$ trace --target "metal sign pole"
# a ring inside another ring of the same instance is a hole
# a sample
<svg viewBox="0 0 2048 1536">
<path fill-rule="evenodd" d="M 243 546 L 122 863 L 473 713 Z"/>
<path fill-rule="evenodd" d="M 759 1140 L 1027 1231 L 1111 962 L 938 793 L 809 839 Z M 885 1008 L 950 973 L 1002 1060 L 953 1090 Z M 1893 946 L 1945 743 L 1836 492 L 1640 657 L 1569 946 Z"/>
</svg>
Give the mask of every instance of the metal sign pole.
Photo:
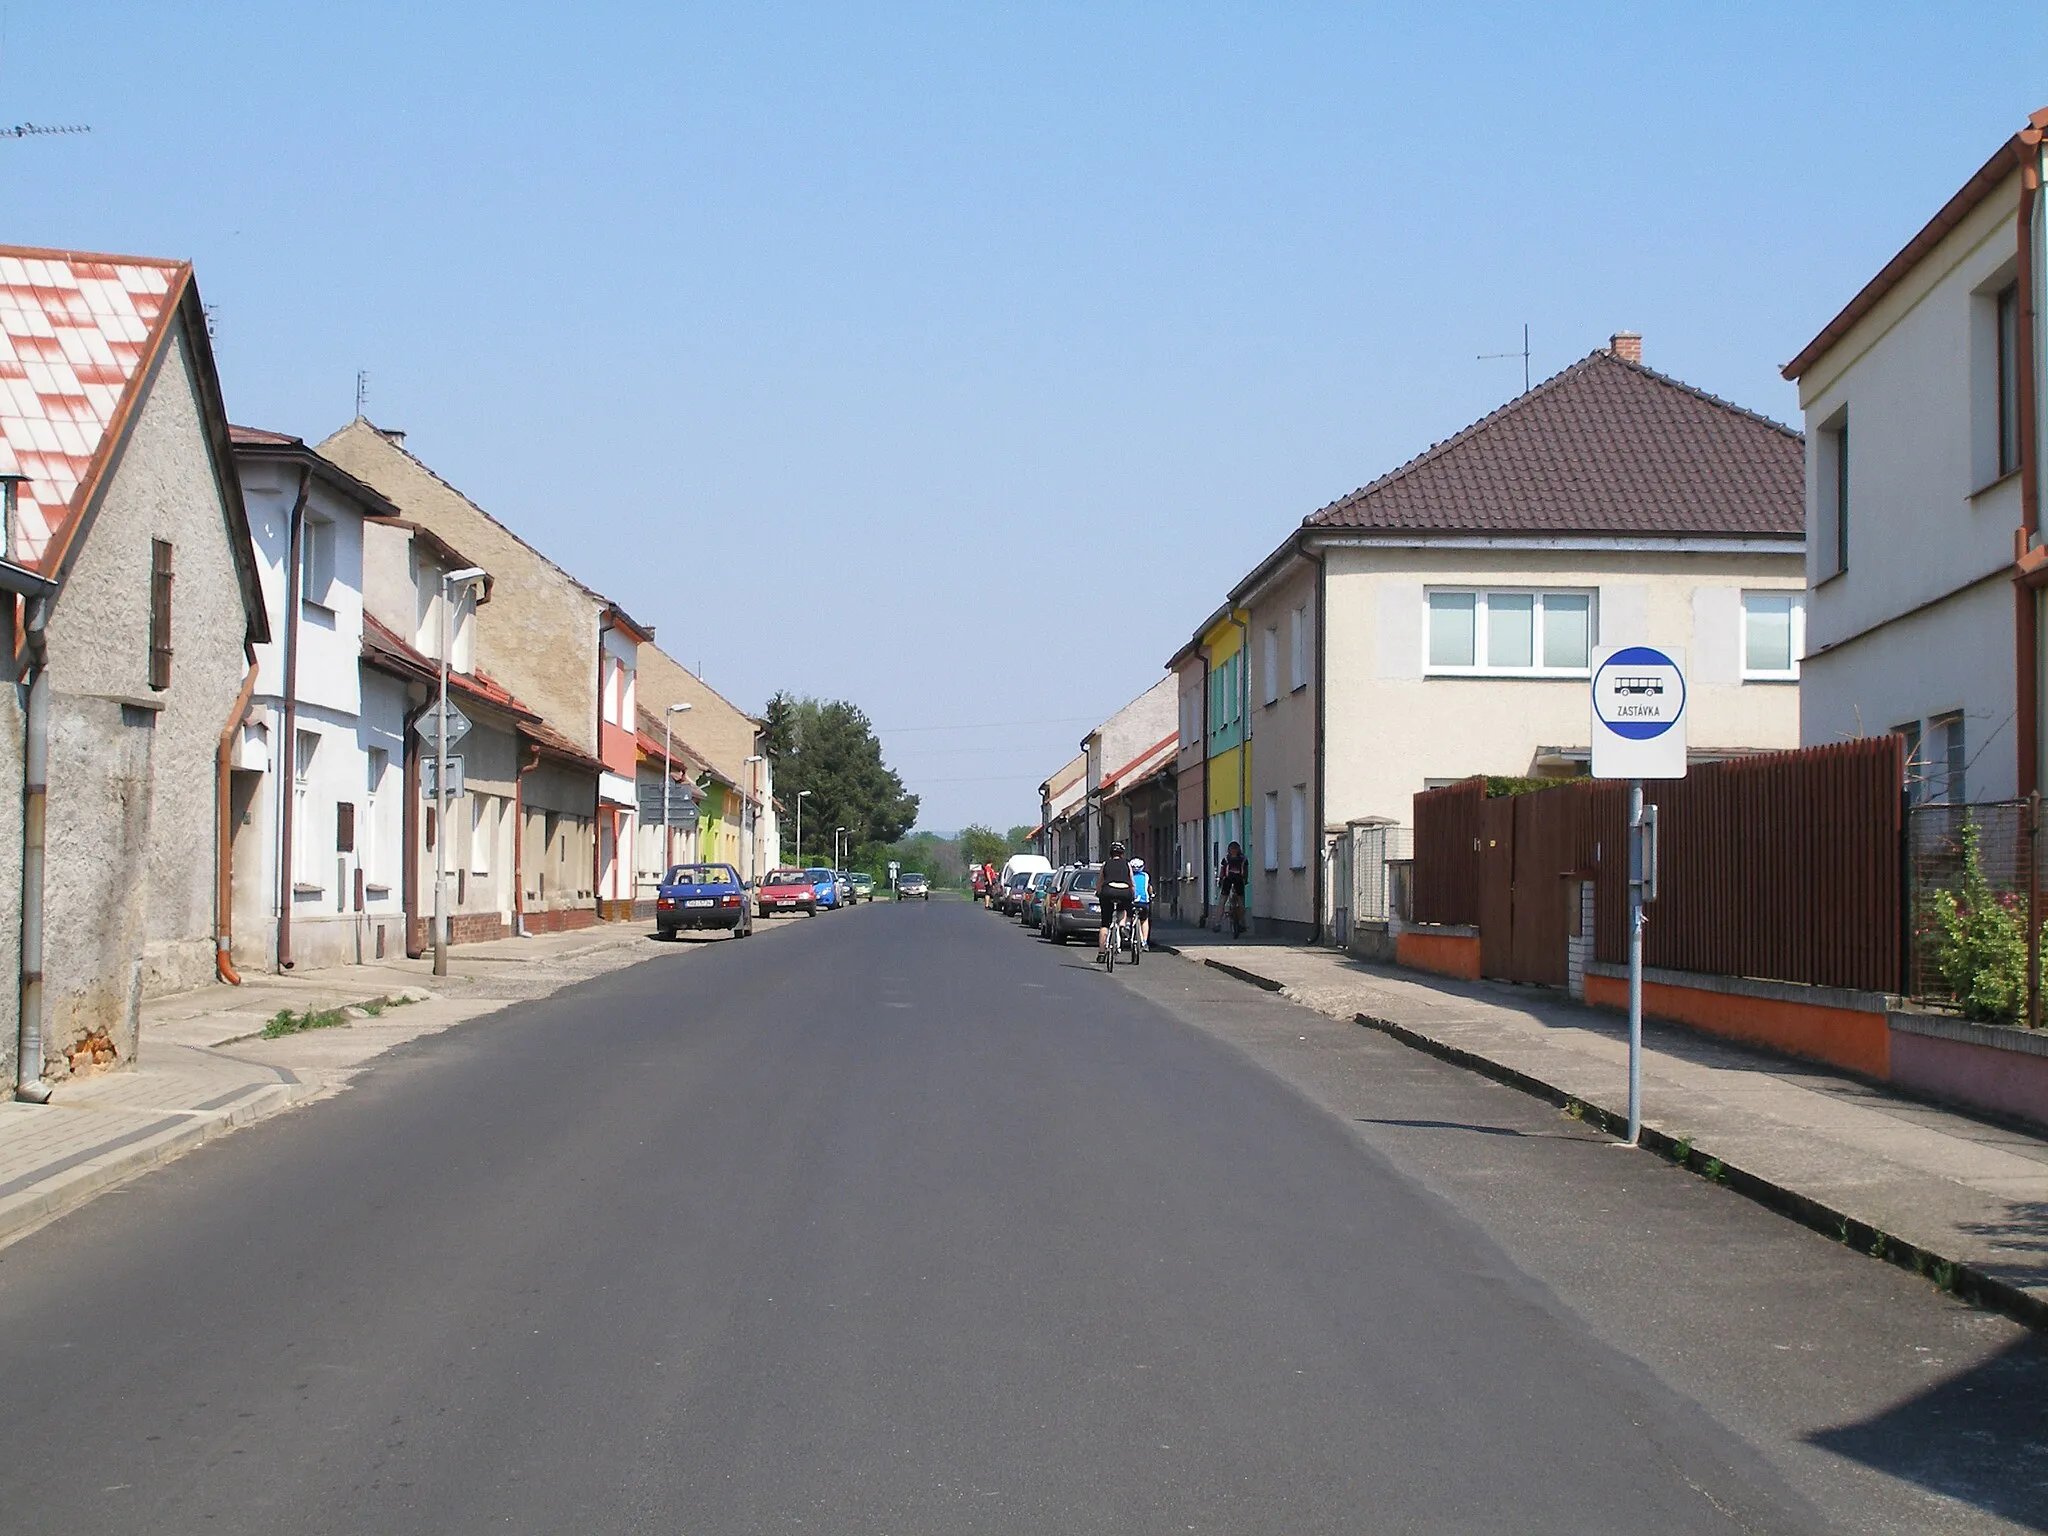
<svg viewBox="0 0 2048 1536">
<path fill-rule="evenodd" d="M 1634 777 L 1628 781 L 1629 935 L 1629 1050 L 1627 1143 L 1638 1145 L 1641 1126 L 1641 1078 L 1643 995 L 1643 938 L 1645 886 L 1650 876 L 1644 826 L 1644 802 L 1642 780 Z"/>
</svg>

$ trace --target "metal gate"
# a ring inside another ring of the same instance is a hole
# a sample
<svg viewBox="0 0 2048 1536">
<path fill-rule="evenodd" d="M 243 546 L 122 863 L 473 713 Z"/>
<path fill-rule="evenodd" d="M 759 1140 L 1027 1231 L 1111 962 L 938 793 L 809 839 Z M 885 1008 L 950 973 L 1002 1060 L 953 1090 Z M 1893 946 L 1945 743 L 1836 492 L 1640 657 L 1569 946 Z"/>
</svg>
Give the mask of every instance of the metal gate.
<svg viewBox="0 0 2048 1536">
<path fill-rule="evenodd" d="M 1562 987 L 1568 980 L 1568 939 L 1578 879 L 1586 873 L 1582 847 L 1591 830 L 1590 801 L 1575 785 L 1549 791 L 1491 798 L 1479 805 L 1480 870 L 1479 919 L 1482 974 L 1489 977 Z"/>
</svg>

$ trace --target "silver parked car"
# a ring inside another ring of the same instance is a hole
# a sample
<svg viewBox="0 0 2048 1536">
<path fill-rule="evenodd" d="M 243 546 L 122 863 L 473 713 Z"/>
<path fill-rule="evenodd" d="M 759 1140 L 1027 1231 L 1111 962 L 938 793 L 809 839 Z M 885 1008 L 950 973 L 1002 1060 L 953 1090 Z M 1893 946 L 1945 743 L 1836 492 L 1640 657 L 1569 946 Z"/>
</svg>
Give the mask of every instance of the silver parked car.
<svg viewBox="0 0 2048 1536">
<path fill-rule="evenodd" d="M 1076 937 L 1092 938 L 1100 931 L 1101 921 L 1097 891 L 1101 867 L 1097 865 L 1075 867 L 1066 872 L 1047 899 L 1048 924 L 1046 936 L 1055 943 L 1064 944 Z"/>
</svg>

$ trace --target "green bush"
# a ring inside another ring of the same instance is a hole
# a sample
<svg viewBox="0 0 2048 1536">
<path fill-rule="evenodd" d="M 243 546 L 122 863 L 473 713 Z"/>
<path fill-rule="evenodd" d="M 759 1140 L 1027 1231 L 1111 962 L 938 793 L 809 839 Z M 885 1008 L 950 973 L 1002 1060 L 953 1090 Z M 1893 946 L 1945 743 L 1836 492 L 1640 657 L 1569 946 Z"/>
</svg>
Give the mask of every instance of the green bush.
<svg viewBox="0 0 2048 1536">
<path fill-rule="evenodd" d="M 1962 872 L 1958 888 L 1934 893 L 1926 909 L 1930 957 L 1936 972 L 1957 1001 L 1967 1019 L 2010 1023 L 2021 1016 L 2026 1003 L 2028 958 L 2023 898 L 1997 892 L 1983 874 L 1976 823 L 1966 819 L 1962 827 Z"/>
</svg>

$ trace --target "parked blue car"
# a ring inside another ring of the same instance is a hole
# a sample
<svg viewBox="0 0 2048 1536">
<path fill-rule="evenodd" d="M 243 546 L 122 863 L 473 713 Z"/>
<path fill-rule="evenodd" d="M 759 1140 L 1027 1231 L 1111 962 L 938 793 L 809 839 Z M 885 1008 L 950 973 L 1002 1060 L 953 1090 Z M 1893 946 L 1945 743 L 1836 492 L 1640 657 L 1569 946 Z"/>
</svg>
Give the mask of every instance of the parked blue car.
<svg viewBox="0 0 2048 1536">
<path fill-rule="evenodd" d="M 723 929 L 742 939 L 753 932 L 752 905 L 738 873 L 731 864 L 680 864 L 670 869 L 658 888 L 656 907 L 657 934 L 661 939 L 674 939 L 682 929 Z"/>
<path fill-rule="evenodd" d="M 843 905 L 839 877 L 831 868 L 814 867 L 805 869 L 805 874 L 817 892 L 819 910 L 838 909 Z"/>
</svg>

